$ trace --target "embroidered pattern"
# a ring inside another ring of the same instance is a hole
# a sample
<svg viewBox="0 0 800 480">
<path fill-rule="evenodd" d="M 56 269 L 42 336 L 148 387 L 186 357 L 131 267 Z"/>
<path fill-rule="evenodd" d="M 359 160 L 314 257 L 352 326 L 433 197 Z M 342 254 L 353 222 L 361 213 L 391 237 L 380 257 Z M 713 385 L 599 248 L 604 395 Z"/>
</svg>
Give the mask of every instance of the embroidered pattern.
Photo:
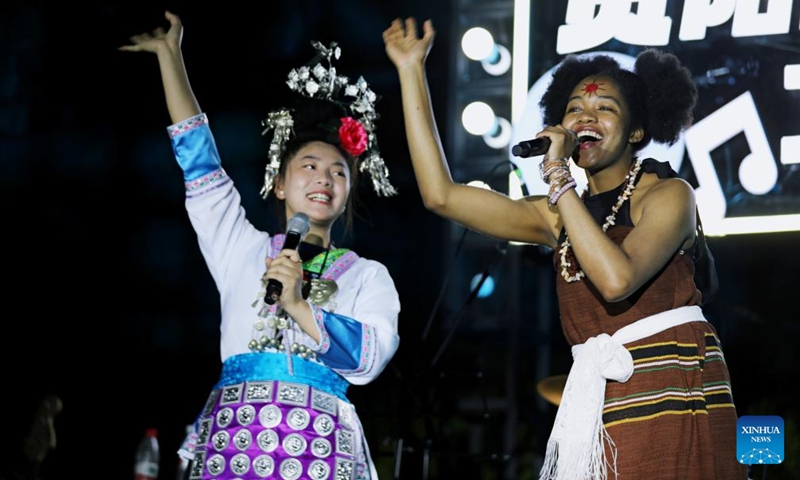
<svg viewBox="0 0 800 480">
<path fill-rule="evenodd" d="M 348 270 L 359 257 L 355 252 L 351 251 L 339 257 L 338 261 L 329 267 L 322 276 L 322 278 L 334 280 L 338 278 Z"/>
<path fill-rule="evenodd" d="M 206 113 L 202 113 L 195 116 L 168 127 L 168 135 L 172 138 L 189 131 L 202 125 L 206 125 L 209 123 Z"/>
<path fill-rule="evenodd" d="M 352 375 L 357 375 L 371 370 L 374 363 L 375 356 L 374 353 L 376 333 L 374 326 L 362 324 L 362 342 L 359 362 L 359 366 L 355 369 L 350 371 L 338 370 L 340 373 L 344 373 Z"/>
<path fill-rule="evenodd" d="M 213 185 L 215 186 L 221 184 L 222 181 L 229 179 L 228 174 L 221 168 L 193 180 L 185 182 L 185 189 L 187 193 L 205 189 Z"/>
<path fill-rule="evenodd" d="M 312 305 L 312 309 L 315 321 L 319 329 L 320 333 L 320 338 L 319 345 L 317 349 L 311 348 L 319 354 L 324 354 L 329 350 L 330 346 L 330 338 L 326 328 L 325 329 L 323 318 L 323 312 L 321 308 L 317 306 Z"/>
</svg>

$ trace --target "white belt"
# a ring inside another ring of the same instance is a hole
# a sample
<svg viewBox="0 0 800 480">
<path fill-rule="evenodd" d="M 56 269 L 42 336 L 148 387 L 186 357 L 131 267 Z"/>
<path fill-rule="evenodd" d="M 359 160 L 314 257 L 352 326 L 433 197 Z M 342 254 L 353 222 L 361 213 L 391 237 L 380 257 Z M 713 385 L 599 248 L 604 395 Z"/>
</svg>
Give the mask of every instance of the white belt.
<svg viewBox="0 0 800 480">
<path fill-rule="evenodd" d="M 605 456 L 604 442 L 608 442 L 613 456 L 611 466 L 616 470 L 616 449 L 612 440 L 603 426 L 602 415 L 607 379 L 625 383 L 634 371 L 632 355 L 623 345 L 685 323 L 706 320 L 700 306 L 687 306 L 674 309 L 647 317 L 620 329 L 614 335 L 603 334 L 590 338 L 584 343 L 572 347 L 573 363 L 568 376 L 548 443 L 544 465 L 540 474 L 540 480 L 603 480 L 607 478 L 607 460 Z"/>
</svg>

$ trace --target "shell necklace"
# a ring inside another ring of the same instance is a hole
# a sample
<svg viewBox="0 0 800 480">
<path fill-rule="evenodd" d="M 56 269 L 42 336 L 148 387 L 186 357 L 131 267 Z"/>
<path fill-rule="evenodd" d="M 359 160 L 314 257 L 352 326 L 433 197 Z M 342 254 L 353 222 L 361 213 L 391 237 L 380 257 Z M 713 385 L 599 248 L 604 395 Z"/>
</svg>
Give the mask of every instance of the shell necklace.
<svg viewBox="0 0 800 480">
<path fill-rule="evenodd" d="M 629 199 L 636 186 L 636 181 L 637 175 L 641 167 L 641 162 L 637 158 L 632 164 L 631 168 L 625 178 L 627 184 L 619 196 L 615 204 L 612 208 L 611 214 L 606 217 L 606 221 L 602 226 L 603 233 L 615 223 L 616 215 L 625 201 Z M 565 238 L 560 247 L 559 251 L 560 255 L 561 275 L 568 283 L 578 281 L 586 275 L 581 268 L 577 266 L 575 275 L 570 275 L 569 268 L 573 265 L 566 257 L 571 245 L 568 237 L 565 231 Z M 583 193 L 582 198 L 588 194 L 588 184 Z"/>
</svg>

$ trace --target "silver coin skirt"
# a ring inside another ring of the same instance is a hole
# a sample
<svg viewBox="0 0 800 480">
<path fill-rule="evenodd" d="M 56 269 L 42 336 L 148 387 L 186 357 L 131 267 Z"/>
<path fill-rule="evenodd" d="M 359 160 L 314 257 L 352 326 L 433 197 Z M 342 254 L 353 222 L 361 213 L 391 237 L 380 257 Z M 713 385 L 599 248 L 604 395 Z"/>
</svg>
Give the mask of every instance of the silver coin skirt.
<svg viewBox="0 0 800 480">
<path fill-rule="evenodd" d="M 194 480 L 251 480 L 272 479 L 295 480 L 360 480 L 370 478 L 361 425 L 354 408 L 345 395 L 349 383 L 330 369 L 317 363 L 294 356 L 287 362 L 286 354 L 259 352 L 232 356 L 224 362 L 221 375 L 195 425 L 196 437 L 189 479 Z"/>
</svg>

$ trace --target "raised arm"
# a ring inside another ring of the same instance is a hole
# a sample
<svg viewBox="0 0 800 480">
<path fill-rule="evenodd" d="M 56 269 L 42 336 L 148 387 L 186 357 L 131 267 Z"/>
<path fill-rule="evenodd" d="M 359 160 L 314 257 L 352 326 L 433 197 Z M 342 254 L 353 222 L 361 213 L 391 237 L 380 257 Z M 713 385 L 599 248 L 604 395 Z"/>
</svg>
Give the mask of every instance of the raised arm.
<svg viewBox="0 0 800 480">
<path fill-rule="evenodd" d="M 165 17 L 171 26 L 167 32 L 161 26 L 149 33 L 138 34 L 130 38 L 131 44 L 120 47 L 118 50 L 132 52 L 150 52 L 157 54 L 168 110 L 173 124 L 183 121 L 201 113 L 199 105 L 191 88 L 186 71 L 181 49 L 181 44 L 183 33 L 183 27 L 179 17 L 169 11 L 165 11 Z"/>
<path fill-rule="evenodd" d="M 418 35 L 415 18 L 409 18 L 404 21 L 397 18 L 383 33 L 387 54 L 398 71 L 409 151 L 421 195 L 426 208 L 441 216 L 448 218 L 480 232 L 498 238 L 554 246 L 557 234 L 556 226 L 557 216 L 549 210 L 544 197 L 532 197 L 515 201 L 502 193 L 455 183 L 451 177 L 434 118 L 424 64 L 434 40 L 435 32 L 430 20 L 424 21 L 422 37 Z"/>
<path fill-rule="evenodd" d="M 120 47 L 123 52 L 148 52 L 157 54 L 168 110 L 172 123 L 166 129 L 171 142 L 176 161 L 182 170 L 186 191 L 185 206 L 207 265 L 220 291 L 228 291 L 228 285 L 237 282 L 237 275 L 242 264 L 247 262 L 252 249 L 264 248 L 266 233 L 258 231 L 248 220 L 241 205 L 241 196 L 222 166 L 221 158 L 209 125 L 209 119 L 201 110 L 191 88 L 184 66 L 181 48 L 183 26 L 178 16 L 166 10 L 164 15 L 170 26 L 168 31 L 158 28 L 148 33 L 139 34 L 130 38 L 131 44 Z"/>
</svg>

